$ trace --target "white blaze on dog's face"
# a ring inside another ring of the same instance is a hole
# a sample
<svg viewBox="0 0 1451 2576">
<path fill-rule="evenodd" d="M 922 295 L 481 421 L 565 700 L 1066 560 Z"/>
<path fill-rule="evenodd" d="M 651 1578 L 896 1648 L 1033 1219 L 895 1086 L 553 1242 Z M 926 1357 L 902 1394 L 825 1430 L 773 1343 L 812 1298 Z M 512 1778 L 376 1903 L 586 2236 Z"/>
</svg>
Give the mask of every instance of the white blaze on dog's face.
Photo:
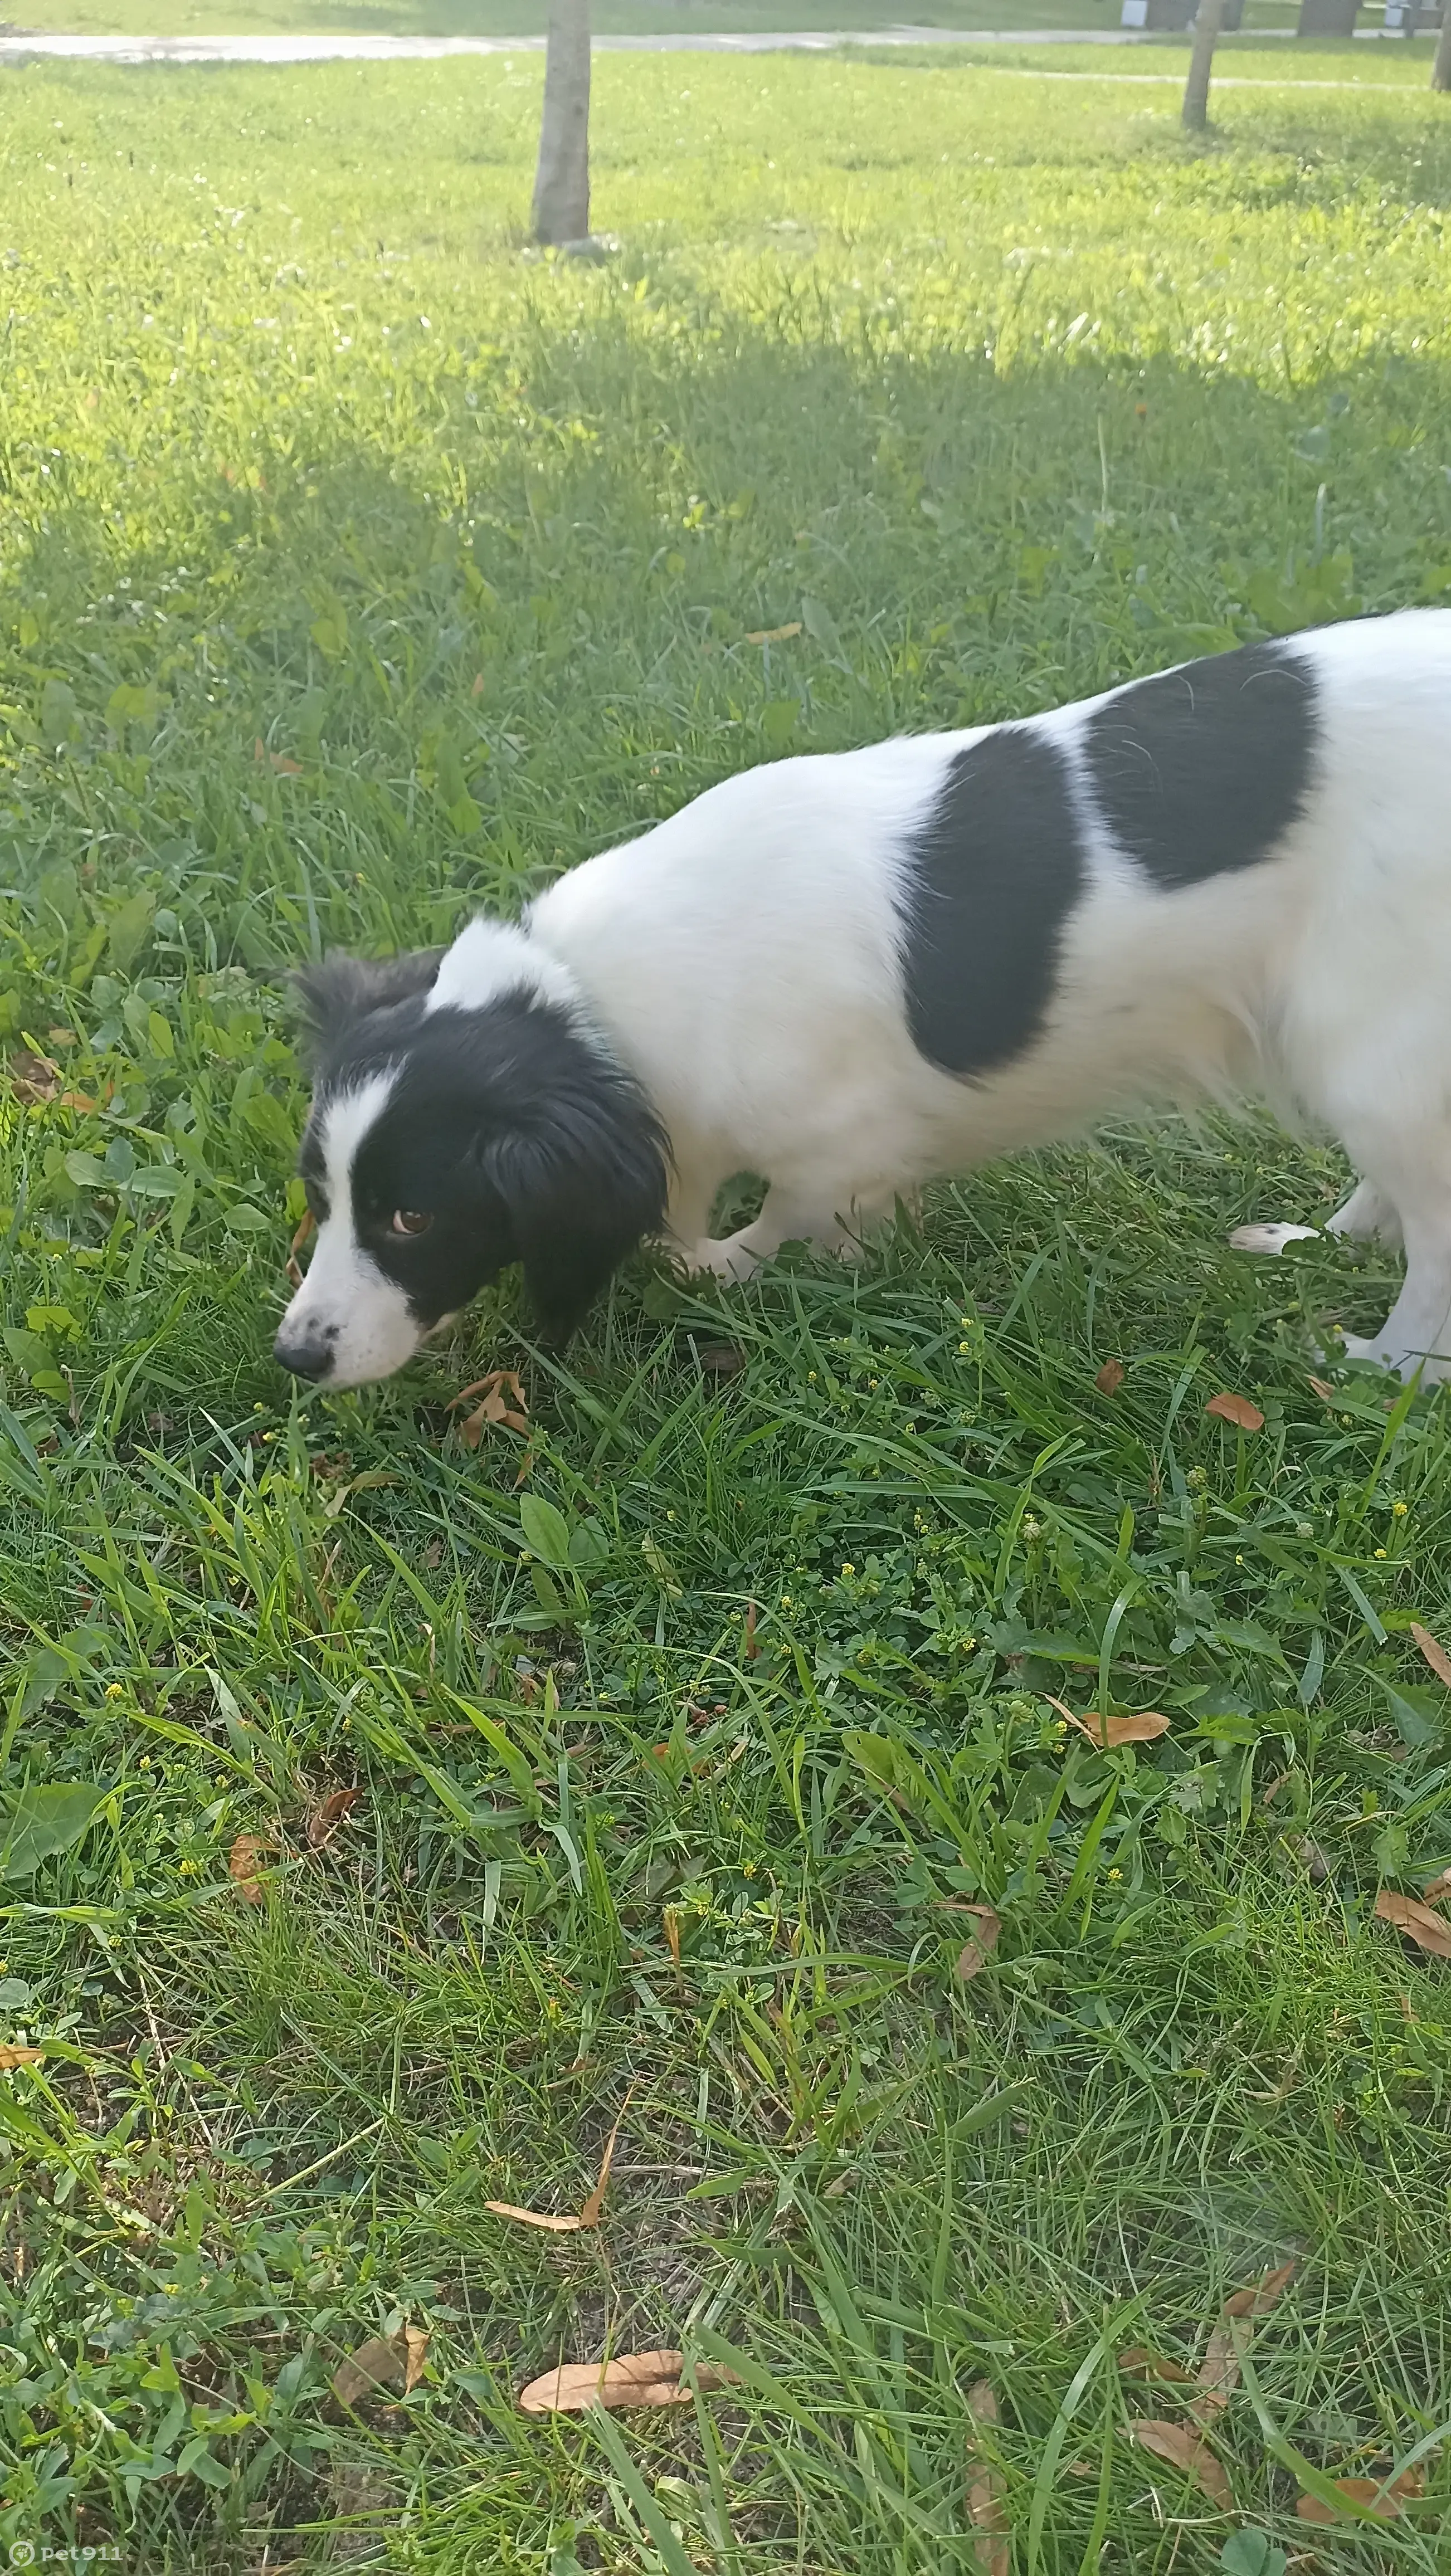
<svg viewBox="0 0 1451 2576">
<path fill-rule="evenodd" d="M 292 1372 L 342 1389 L 384 1378 L 404 1364 L 420 1346 L 428 1327 L 420 1322 L 400 1281 L 390 1277 L 359 1236 L 354 1183 L 361 1146 L 383 1112 L 395 1085 L 395 1073 L 376 1073 L 324 1101 L 309 1126 L 302 1163 L 317 1230 L 308 1273 L 285 1313 L 277 1338 L 278 1355 Z"/>
<path fill-rule="evenodd" d="M 666 1186 L 663 1138 L 643 1096 L 542 975 L 530 979 L 523 936 L 495 933 L 511 954 L 512 976 L 485 979 L 477 1002 L 464 1001 L 432 955 L 374 966 L 335 956 L 301 979 L 320 1045 L 317 1084 L 298 1163 L 318 1229 L 311 1264 L 277 1331 L 276 1357 L 292 1374 L 338 1389 L 392 1375 L 436 1328 L 517 1260 L 546 1333 L 563 1339 L 630 1247 L 663 1220 Z M 476 984 L 479 924 L 457 944 Z"/>
</svg>

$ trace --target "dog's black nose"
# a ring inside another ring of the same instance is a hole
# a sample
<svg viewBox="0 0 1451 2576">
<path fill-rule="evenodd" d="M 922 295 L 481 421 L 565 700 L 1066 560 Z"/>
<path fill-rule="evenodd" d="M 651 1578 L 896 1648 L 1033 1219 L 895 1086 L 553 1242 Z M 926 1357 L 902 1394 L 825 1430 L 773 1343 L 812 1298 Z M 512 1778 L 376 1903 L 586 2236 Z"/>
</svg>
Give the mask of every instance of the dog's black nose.
<svg viewBox="0 0 1451 2576">
<path fill-rule="evenodd" d="M 313 1339 L 287 1343 L 279 1334 L 274 1346 L 274 1356 L 281 1366 L 294 1376 L 315 1382 L 326 1376 L 332 1364 L 333 1354 L 331 1344 L 325 1339 Z"/>
</svg>

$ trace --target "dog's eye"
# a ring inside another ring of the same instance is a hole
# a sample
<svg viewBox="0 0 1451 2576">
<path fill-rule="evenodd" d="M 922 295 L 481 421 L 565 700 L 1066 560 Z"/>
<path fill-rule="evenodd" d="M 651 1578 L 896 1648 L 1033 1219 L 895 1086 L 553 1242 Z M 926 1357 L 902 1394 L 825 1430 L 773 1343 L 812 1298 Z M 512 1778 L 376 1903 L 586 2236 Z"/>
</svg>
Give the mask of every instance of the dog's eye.
<svg viewBox="0 0 1451 2576">
<path fill-rule="evenodd" d="M 390 1230 L 395 1235 L 414 1237 L 423 1235 L 428 1231 L 433 1221 L 431 1214 L 410 1210 L 397 1210 L 392 1216 Z"/>
</svg>

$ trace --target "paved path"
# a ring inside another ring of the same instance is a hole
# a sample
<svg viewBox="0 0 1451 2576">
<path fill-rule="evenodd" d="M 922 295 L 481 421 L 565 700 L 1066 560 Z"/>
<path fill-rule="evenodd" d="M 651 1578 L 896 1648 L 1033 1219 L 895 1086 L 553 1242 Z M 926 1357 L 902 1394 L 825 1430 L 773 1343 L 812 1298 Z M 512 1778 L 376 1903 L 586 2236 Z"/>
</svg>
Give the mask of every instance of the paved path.
<svg viewBox="0 0 1451 2576">
<path fill-rule="evenodd" d="M 547 40 L 542 35 L 466 38 L 312 34 L 199 38 L 149 38 L 12 32 L 0 35 L 0 61 L 38 56 L 129 64 L 291 64 L 324 61 L 404 61 L 541 52 Z M 785 50 L 826 51 L 849 46 L 885 47 L 938 45 L 1113 46 L 1152 43 L 1155 39 L 1141 30 L 976 30 L 896 25 L 877 30 L 596 35 L 593 50 L 648 53 L 716 52 L 750 55 Z M 1356 29 L 1361 40 L 1381 41 L 1383 29 Z M 1293 29 L 1257 30 L 1262 35 L 1290 38 Z M 1304 83 L 1296 85 L 1339 87 L 1341 82 Z"/>
<path fill-rule="evenodd" d="M 227 63 L 284 64 L 330 60 L 387 61 L 507 54 L 544 50 L 545 36 L 445 38 L 323 34 L 197 38 L 139 38 L 18 33 L 0 35 L 0 57 L 42 56 L 127 63 Z M 667 53 L 700 51 L 750 54 L 784 50 L 829 50 L 848 45 L 917 46 L 929 44 L 1120 45 L 1146 41 L 1141 30 L 965 30 L 899 25 L 876 31 L 838 31 L 595 35 L 594 50 Z"/>
</svg>

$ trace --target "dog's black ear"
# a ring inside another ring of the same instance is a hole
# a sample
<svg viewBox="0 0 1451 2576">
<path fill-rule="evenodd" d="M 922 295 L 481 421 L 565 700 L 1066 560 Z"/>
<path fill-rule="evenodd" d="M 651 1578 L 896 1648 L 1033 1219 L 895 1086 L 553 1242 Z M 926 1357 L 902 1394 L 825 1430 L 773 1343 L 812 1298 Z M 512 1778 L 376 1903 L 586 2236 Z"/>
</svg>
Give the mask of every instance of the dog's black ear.
<svg viewBox="0 0 1451 2576">
<path fill-rule="evenodd" d="M 576 1085 L 551 1091 L 540 1118 L 491 1141 L 483 1157 L 487 1176 L 505 1203 L 532 1305 L 547 1339 L 562 1343 L 574 1330 L 617 1267 L 643 1236 L 663 1226 L 668 1190 L 666 1138 L 642 1091 L 628 1076 L 594 1061 Z"/>
<path fill-rule="evenodd" d="M 366 960 L 338 951 L 329 952 L 320 962 L 296 970 L 292 979 L 311 1038 L 319 1052 L 326 1055 L 357 1020 L 369 1013 L 409 1000 L 427 991 L 435 981 L 444 951 L 434 950 L 407 953 L 391 959 Z"/>
</svg>

